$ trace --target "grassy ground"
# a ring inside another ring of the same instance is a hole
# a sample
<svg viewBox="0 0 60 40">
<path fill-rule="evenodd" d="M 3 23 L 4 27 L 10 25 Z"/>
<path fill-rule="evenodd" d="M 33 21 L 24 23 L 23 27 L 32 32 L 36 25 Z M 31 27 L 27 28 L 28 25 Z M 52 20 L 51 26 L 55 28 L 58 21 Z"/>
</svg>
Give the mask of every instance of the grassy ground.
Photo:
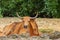
<svg viewBox="0 0 60 40">
<path fill-rule="evenodd" d="M 38 26 L 38 29 L 53 29 L 54 31 L 57 30 L 55 31 L 60 31 L 60 19 L 56 19 L 55 17 L 55 19 L 43 18 L 38 18 L 37 17 L 36 22 Z M 0 18 L 0 30 L 2 31 L 5 26 L 11 24 L 13 22 L 17 22 L 22 21 L 18 18 L 14 17 L 6 17 L 4 18 Z"/>
<path fill-rule="evenodd" d="M 48 35 L 46 34 L 43 35 L 43 33 L 42 36 L 37 37 L 33 37 L 29 38 L 28 36 L 28 38 L 24 37 L 20 37 L 18 35 L 19 38 L 15 39 L 10 38 L 0 37 L 0 39 L 6 40 L 4 39 L 11 40 L 15 40 L 19 39 L 20 40 L 20 38 L 23 39 L 21 40 L 26 40 L 24 39 L 29 40 L 29 39 L 32 40 L 60 40 L 60 36 L 59 37 L 60 34 L 60 19 L 55 19 L 43 18 L 38 18 L 35 20 L 38 26 L 39 32 L 44 32 L 42 33 L 46 32 L 59 31 L 59 32 L 57 32 L 50 34 L 52 38 L 57 38 L 58 35 L 59 38 L 57 39 L 49 39 L 50 35 L 49 37 L 45 35 Z M 4 18 L 0 18 L 0 31 L 3 31 L 3 28 L 8 25 L 14 22 L 18 22 L 22 21 L 18 18 L 14 17 L 6 17 Z M 45 37 L 44 38 L 44 36 L 45 36 Z M 42 38 L 41 39 L 41 37 L 42 37 Z"/>
<path fill-rule="evenodd" d="M 53 19 L 45 18 L 39 19 L 40 18 L 36 19 L 36 21 L 39 27 L 39 29 L 51 29 L 55 31 L 59 31 L 60 33 L 60 19 Z"/>
</svg>

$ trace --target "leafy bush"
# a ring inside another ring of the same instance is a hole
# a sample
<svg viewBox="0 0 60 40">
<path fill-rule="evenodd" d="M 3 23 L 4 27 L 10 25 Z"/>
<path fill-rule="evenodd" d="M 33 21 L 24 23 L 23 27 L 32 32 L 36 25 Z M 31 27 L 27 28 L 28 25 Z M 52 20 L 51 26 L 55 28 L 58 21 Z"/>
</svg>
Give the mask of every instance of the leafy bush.
<svg viewBox="0 0 60 40">
<path fill-rule="evenodd" d="M 46 15 L 48 15 L 47 17 L 52 16 L 57 18 L 60 17 L 60 12 L 59 12 L 60 11 L 59 8 L 60 6 L 59 5 L 60 5 L 60 2 L 58 2 L 58 0 L 37 0 L 37 1 L 36 0 L 0 0 L 0 17 L 6 17 L 6 16 L 15 17 L 16 16 L 16 13 L 19 13 L 20 16 L 27 16 L 28 15 L 28 16 L 35 15 L 36 13 L 39 13 L 39 15 L 45 14 L 43 16 L 45 17 Z M 57 11 L 58 9 L 59 11 Z M 41 17 L 41 16 L 38 16 Z M 45 12 L 47 12 L 45 13 Z M 57 7 L 58 7 L 58 8 Z M 45 16 L 44 16 L 45 15 Z"/>
<path fill-rule="evenodd" d="M 20 16 L 24 16 L 32 14 L 36 12 L 41 11 L 44 5 L 42 1 L 41 3 L 39 2 L 43 0 L 36 0 L 38 1 L 34 0 L 28 0 L 30 1 L 26 0 L 4 0 L 1 2 L 1 6 L 2 10 L 1 10 L 3 14 L 3 16 L 16 16 L 16 12 L 18 12 Z"/>
</svg>

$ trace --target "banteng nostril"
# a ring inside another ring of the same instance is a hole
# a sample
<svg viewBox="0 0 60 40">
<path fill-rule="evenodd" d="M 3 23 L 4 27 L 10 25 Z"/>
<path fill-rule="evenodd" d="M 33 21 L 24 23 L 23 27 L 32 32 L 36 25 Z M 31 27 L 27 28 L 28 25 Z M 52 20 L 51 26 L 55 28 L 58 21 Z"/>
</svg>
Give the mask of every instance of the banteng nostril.
<svg viewBox="0 0 60 40">
<path fill-rule="evenodd" d="M 27 28 L 27 26 L 24 26 L 24 28 Z"/>
</svg>

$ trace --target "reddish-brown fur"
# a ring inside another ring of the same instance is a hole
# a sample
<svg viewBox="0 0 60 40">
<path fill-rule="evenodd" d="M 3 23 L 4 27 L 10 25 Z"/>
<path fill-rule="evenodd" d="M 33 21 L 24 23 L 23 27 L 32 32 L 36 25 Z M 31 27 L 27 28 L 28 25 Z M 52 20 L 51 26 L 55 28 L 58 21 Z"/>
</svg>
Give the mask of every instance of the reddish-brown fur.
<svg viewBox="0 0 60 40">
<path fill-rule="evenodd" d="M 15 22 L 10 25 L 6 26 L 4 29 L 4 30 L 0 35 L 3 34 L 4 35 L 17 34 L 23 34 L 28 32 L 30 35 L 31 36 L 39 36 L 38 27 L 35 21 L 35 19 L 31 19 L 31 18 L 27 16 L 23 18 L 22 21 L 23 22 Z M 27 26 L 27 28 L 24 28 L 24 26 Z"/>
</svg>

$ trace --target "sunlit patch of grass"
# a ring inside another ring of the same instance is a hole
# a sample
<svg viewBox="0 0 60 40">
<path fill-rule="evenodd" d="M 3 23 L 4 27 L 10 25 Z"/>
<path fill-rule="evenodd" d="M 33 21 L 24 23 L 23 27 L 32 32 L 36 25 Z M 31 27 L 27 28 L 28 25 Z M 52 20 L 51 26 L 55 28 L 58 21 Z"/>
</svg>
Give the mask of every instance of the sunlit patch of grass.
<svg viewBox="0 0 60 40">
<path fill-rule="evenodd" d="M 43 28 L 39 29 L 39 32 L 46 33 L 52 33 L 53 31 L 53 29 L 46 28 Z"/>
</svg>

